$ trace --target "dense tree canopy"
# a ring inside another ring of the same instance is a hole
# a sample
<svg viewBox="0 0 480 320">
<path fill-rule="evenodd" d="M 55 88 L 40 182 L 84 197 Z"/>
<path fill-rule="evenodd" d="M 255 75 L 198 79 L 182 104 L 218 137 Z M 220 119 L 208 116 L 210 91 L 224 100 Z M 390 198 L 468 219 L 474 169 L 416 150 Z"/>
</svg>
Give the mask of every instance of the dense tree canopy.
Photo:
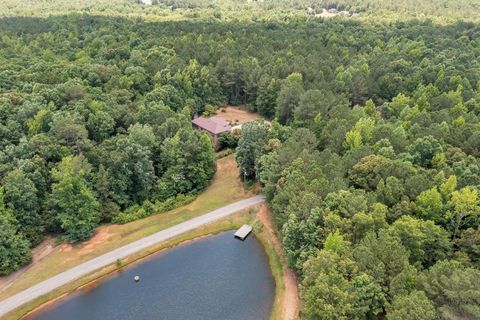
<svg viewBox="0 0 480 320">
<path fill-rule="evenodd" d="M 4 192 L 3 188 L 0 188 L 0 258 L 1 256 L 0 265 L 0 275 L 6 275 L 16 270 L 23 265 L 29 262 L 31 258 L 30 244 L 23 234 L 18 231 L 18 222 L 9 209 L 5 207 L 4 198 Z"/>
<path fill-rule="evenodd" d="M 478 230 L 480 223 L 478 136 L 480 109 L 478 55 L 478 25 L 459 23 L 430 29 L 431 22 L 409 21 L 401 24 L 377 25 L 375 31 L 363 29 L 369 25 L 325 20 L 325 29 L 317 29 L 308 23 L 298 22 L 309 30 L 306 43 L 297 39 L 290 62 L 283 65 L 287 70 L 271 81 L 260 81 L 257 99 L 250 102 L 253 108 L 274 119 L 271 127 L 258 138 L 249 128 L 242 133 L 237 154 L 241 172 L 248 163 L 248 178 L 258 180 L 272 209 L 274 222 L 280 233 L 288 264 L 300 275 L 303 303 L 302 317 L 306 319 L 372 319 L 376 318 L 399 319 L 409 318 L 432 319 L 476 318 L 479 314 L 474 301 L 479 289 L 473 280 L 469 286 L 458 279 L 472 277 L 478 270 Z M 460 35 L 450 38 L 450 31 L 468 26 L 472 28 L 467 39 Z M 329 30 L 323 41 L 317 42 L 313 31 Z M 313 46 L 317 61 L 309 60 Z M 470 52 L 471 61 L 460 59 Z M 304 57 L 304 64 L 294 60 L 299 56 Z M 465 50 L 451 55 L 461 45 Z M 390 30 L 378 38 L 381 29 Z M 275 30 L 285 30 L 287 24 Z M 325 48 L 315 47 L 321 42 Z M 358 32 L 347 36 L 350 30 Z"/>
<path fill-rule="evenodd" d="M 125 0 L 75 2 L 60 0 L 35 2 L 30 12 L 23 2 L 1 9 L 0 28 L 0 180 L 2 187 L 0 206 L 0 274 L 8 274 L 30 261 L 30 248 L 39 243 L 47 232 L 61 233 L 70 242 L 86 240 L 100 222 L 126 222 L 150 214 L 164 202 L 196 194 L 206 187 L 214 172 L 214 153 L 209 137 L 191 128 L 190 120 L 196 115 L 211 114 L 219 104 L 244 104 L 272 122 L 255 121 L 244 125 L 240 136 L 224 135 L 220 140 L 223 146 L 235 147 L 240 178 L 259 182 L 270 207 L 289 264 L 301 278 L 302 319 L 479 319 L 480 215 L 480 46 L 479 6 L 472 0 L 447 1 L 339 0 L 254 2 L 209 0 L 156 1 L 150 8 Z M 349 10 L 346 15 L 328 19 L 319 15 L 322 9 Z"/>
</svg>

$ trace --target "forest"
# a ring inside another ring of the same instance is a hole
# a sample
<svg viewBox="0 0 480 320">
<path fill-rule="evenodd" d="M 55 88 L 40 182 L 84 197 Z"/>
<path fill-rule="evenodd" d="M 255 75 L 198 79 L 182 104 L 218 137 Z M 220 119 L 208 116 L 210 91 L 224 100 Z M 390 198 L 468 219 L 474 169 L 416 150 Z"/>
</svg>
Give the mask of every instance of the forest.
<svg viewBox="0 0 480 320">
<path fill-rule="evenodd" d="M 61 2 L 57 14 L 48 15 L 50 1 L 40 1 L 28 12 L 29 5 L 1 8 L 0 32 L 0 275 L 7 275 L 31 261 L 31 251 L 47 234 L 57 234 L 70 243 L 88 239 L 100 223 L 126 223 L 189 201 L 207 186 L 215 171 L 215 156 L 209 137 L 191 128 L 190 118 L 223 104 L 242 105 L 273 121 L 270 126 L 260 121 L 244 125 L 235 154 L 241 175 L 261 184 L 290 267 L 299 275 L 303 319 L 480 319 L 480 26 L 475 22 L 479 8 L 474 1 L 404 1 L 286 1 L 257 3 L 261 10 L 249 17 L 253 4 L 239 1 L 159 1 L 150 8 L 119 0 L 117 15 L 100 1 L 87 8 Z M 305 6 L 345 9 L 361 13 L 359 18 L 340 17 L 325 19 L 305 14 Z M 409 15 L 414 11 L 424 18 Z"/>
<path fill-rule="evenodd" d="M 79 1 L 61 0 L 3 0 L 0 9 L 0 16 L 9 17 L 15 16 L 30 17 L 42 17 L 61 16 L 69 14 L 76 14 L 96 16 L 139 18 L 150 21 L 209 21 L 213 22 L 232 21 L 260 21 L 264 22 L 273 21 L 287 22 L 299 19 L 317 19 L 312 13 L 319 14 L 325 9 L 349 10 L 349 18 L 374 24 L 415 19 L 430 20 L 443 24 L 459 21 L 479 22 L 480 14 L 480 5 L 477 0 L 325 0 L 151 0 L 153 5 L 149 6 L 138 5 L 144 0 L 83 0 Z M 309 12 L 308 8 L 312 8 L 314 12 Z"/>
</svg>

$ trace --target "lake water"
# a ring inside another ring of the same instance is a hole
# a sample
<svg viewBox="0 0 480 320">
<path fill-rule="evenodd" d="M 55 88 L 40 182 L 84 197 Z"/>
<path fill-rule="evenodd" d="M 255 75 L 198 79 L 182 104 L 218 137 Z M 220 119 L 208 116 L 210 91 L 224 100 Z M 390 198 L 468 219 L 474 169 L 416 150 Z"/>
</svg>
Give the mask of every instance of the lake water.
<svg viewBox="0 0 480 320">
<path fill-rule="evenodd" d="M 64 299 L 32 315 L 27 319 L 46 320 L 150 320 L 158 319 L 207 320 L 217 319 L 226 320 L 260 320 L 269 318 L 273 306 L 275 286 L 266 255 L 259 241 L 250 235 L 244 242 L 233 238 L 233 231 L 229 231 L 170 249 L 107 278 L 96 287 L 77 291 Z M 140 282 L 135 283 L 133 279 L 136 274 L 140 276 Z"/>
</svg>

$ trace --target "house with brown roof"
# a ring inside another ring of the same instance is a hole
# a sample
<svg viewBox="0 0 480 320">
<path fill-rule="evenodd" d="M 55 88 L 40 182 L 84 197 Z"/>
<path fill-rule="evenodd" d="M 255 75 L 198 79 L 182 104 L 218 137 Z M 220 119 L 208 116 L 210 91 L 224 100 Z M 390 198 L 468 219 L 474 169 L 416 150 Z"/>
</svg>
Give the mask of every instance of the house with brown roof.
<svg viewBox="0 0 480 320">
<path fill-rule="evenodd" d="M 206 118 L 208 117 L 197 117 L 192 120 L 192 124 L 194 128 L 207 132 L 211 137 L 216 149 L 218 146 L 218 140 L 220 133 L 227 132 L 231 130 L 231 126 L 226 120 L 221 117 L 217 116 Z"/>
</svg>

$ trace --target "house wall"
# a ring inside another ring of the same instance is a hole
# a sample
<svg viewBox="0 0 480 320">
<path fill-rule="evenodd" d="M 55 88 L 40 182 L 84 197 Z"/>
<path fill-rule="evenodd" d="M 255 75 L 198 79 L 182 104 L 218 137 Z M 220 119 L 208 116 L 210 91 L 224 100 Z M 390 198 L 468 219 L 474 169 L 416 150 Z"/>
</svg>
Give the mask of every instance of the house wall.
<svg viewBox="0 0 480 320">
<path fill-rule="evenodd" d="M 215 150 L 218 150 L 219 148 L 218 135 L 214 134 L 209 131 L 202 128 L 197 125 L 192 123 L 194 129 L 207 133 L 211 139 Z"/>
</svg>

